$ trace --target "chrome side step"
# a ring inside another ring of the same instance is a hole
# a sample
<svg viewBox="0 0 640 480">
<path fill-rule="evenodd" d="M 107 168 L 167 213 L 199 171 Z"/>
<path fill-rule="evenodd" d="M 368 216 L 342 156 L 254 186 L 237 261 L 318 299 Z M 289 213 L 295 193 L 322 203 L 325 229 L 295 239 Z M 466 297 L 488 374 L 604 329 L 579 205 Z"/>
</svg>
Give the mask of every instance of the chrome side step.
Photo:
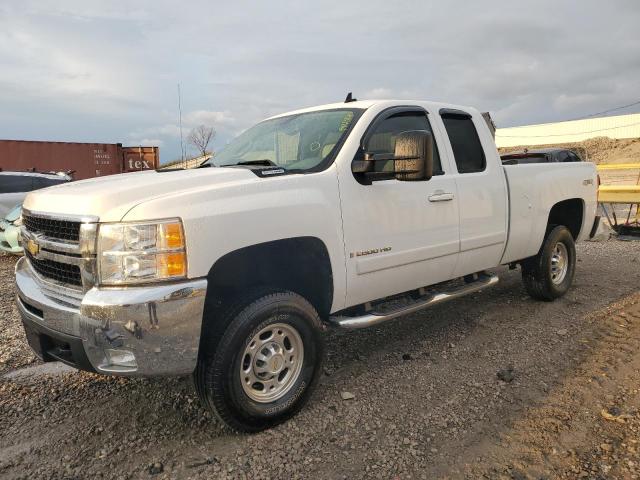
<svg viewBox="0 0 640 480">
<path fill-rule="evenodd" d="M 481 274 L 475 281 L 450 290 L 429 294 L 417 300 L 410 305 L 383 313 L 379 312 L 369 312 L 360 316 L 333 316 L 329 318 L 330 323 L 342 328 L 349 329 L 358 329 L 373 326 L 429 307 L 433 305 L 457 298 L 473 293 L 494 285 L 498 283 L 499 279 L 496 275 Z"/>
</svg>

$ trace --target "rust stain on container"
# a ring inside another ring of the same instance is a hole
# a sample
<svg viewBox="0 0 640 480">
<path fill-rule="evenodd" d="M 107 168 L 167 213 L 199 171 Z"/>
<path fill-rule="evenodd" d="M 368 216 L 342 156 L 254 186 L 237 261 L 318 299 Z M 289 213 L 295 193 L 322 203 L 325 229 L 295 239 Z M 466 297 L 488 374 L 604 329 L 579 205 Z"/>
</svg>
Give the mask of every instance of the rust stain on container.
<svg viewBox="0 0 640 480">
<path fill-rule="evenodd" d="M 34 169 L 39 172 L 56 171 L 74 171 L 73 178 L 77 180 L 121 173 L 158 168 L 159 162 L 159 148 L 154 146 L 124 147 L 120 144 L 84 143 L 13 140 L 0 140 L 0 170 L 26 171 Z"/>
</svg>

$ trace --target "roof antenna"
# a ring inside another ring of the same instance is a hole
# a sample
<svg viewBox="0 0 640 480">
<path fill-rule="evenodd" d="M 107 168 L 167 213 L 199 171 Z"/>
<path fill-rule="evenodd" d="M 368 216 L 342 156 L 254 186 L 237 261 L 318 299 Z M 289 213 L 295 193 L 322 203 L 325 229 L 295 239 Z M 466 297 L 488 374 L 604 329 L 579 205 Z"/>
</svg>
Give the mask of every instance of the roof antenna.
<svg viewBox="0 0 640 480">
<path fill-rule="evenodd" d="M 349 92 L 344 102 L 344 103 L 348 103 L 357 101 L 357 99 L 352 97 L 352 92 Z"/>
</svg>

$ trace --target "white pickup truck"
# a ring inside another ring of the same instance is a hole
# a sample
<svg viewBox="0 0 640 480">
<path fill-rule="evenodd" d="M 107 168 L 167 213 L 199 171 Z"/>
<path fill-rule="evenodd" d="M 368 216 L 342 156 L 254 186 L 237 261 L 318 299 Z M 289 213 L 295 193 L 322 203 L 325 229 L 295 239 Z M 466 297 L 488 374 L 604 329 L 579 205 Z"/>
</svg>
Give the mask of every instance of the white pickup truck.
<svg viewBox="0 0 640 480">
<path fill-rule="evenodd" d="M 139 172 L 65 184 L 29 194 L 24 204 L 22 238 L 26 254 L 16 265 L 17 301 L 30 345 L 44 361 L 60 361 L 96 373 L 139 376 L 192 374 L 202 402 L 236 430 L 257 431 L 284 421 L 302 407 L 319 375 L 323 354 L 323 331 L 329 326 L 352 329 L 374 325 L 495 284 L 498 277 L 486 271 L 499 265 L 520 266 L 526 290 L 536 299 L 552 300 L 563 295 L 571 285 L 576 266 L 575 243 L 596 231 L 596 170 L 590 162 L 503 166 L 486 123 L 476 109 L 426 101 L 350 101 L 289 112 L 266 120 L 244 132 L 202 168 Z"/>
</svg>

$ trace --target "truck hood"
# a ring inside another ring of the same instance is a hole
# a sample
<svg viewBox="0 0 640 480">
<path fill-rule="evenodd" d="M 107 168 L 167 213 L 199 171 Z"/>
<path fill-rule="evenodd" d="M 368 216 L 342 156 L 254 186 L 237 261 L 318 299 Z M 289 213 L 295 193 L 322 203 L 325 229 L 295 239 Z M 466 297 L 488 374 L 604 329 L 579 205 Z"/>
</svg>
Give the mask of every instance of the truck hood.
<svg viewBox="0 0 640 480">
<path fill-rule="evenodd" d="M 32 192 L 26 197 L 23 207 L 31 211 L 65 215 L 89 215 L 99 217 L 100 221 L 120 221 L 128 211 L 139 204 L 167 194 L 205 188 L 216 188 L 236 183 L 243 183 L 260 181 L 250 170 L 242 168 L 229 168 L 211 167 L 213 168 L 190 169 L 174 171 L 147 171 L 122 174 L 67 183 Z"/>
</svg>

